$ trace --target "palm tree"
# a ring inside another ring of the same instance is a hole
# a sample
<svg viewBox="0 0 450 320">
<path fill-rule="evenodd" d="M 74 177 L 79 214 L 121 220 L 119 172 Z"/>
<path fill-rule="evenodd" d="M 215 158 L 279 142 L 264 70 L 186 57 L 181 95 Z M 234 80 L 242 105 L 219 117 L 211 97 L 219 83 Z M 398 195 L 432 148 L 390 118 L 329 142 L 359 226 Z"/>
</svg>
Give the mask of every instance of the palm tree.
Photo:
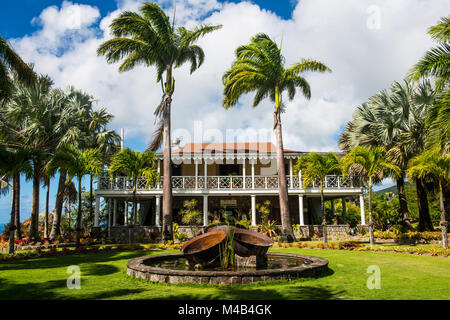
<svg viewBox="0 0 450 320">
<path fill-rule="evenodd" d="M 107 163 L 110 156 L 118 150 L 118 142 L 120 138 L 115 131 L 106 129 L 107 124 L 112 120 L 113 116 L 106 112 L 105 107 L 98 110 L 93 110 L 93 106 L 94 98 L 90 95 L 73 87 L 68 87 L 61 93 L 64 97 L 64 107 L 61 111 L 60 119 L 57 125 L 65 134 L 59 138 L 59 142 L 56 149 L 60 149 L 69 144 L 76 146 L 82 150 L 92 148 L 99 149 L 102 155 L 102 161 Z M 66 184 L 65 184 L 67 173 L 62 169 L 60 172 L 53 224 L 50 236 L 52 240 L 60 233 L 61 217 L 63 206 Z M 89 219 L 93 218 L 92 193 L 92 176 L 90 176 L 90 212 Z"/>
<path fill-rule="evenodd" d="M 331 70 L 321 62 L 309 59 L 301 59 L 299 63 L 295 63 L 288 69 L 284 68 L 284 58 L 281 53 L 281 49 L 276 44 L 267 34 L 259 33 L 250 39 L 250 43 L 238 47 L 235 52 L 236 58 L 231 67 L 223 76 L 224 91 L 223 106 L 227 109 L 236 105 L 242 94 L 256 91 L 253 103 L 254 108 L 264 99 L 268 97 L 275 103 L 274 118 L 274 129 L 277 141 L 277 163 L 279 194 L 282 228 L 282 241 L 292 242 L 294 238 L 291 225 L 288 201 L 287 184 L 284 161 L 281 120 L 281 114 L 285 108 L 282 99 L 283 92 L 287 90 L 290 101 L 295 97 L 297 87 L 308 100 L 311 95 L 310 87 L 307 81 L 300 75 L 304 72 L 313 71 L 323 72 Z"/>
<path fill-rule="evenodd" d="M 28 85 L 32 83 L 38 79 L 36 75 L 30 66 L 26 64 L 8 43 L 7 41 L 0 36 L 0 104 L 3 104 L 12 93 L 13 92 L 14 82 L 10 75 L 12 73 L 18 81 Z"/>
<path fill-rule="evenodd" d="M 389 175 L 393 172 L 397 175 L 401 174 L 401 169 L 395 164 L 387 158 L 385 148 L 382 146 L 372 147 L 370 148 L 362 146 L 358 146 L 350 150 L 351 151 L 342 158 L 342 164 L 343 178 L 345 179 L 349 176 L 355 176 L 366 177 L 368 181 L 369 203 L 368 207 L 369 215 L 369 224 L 370 246 L 374 246 L 374 235 L 372 213 L 372 184 L 382 180 L 384 176 Z"/>
<path fill-rule="evenodd" d="M 417 82 L 421 78 L 431 77 L 436 79 L 438 90 L 448 86 L 450 77 L 450 16 L 446 17 L 442 17 L 438 24 L 429 28 L 427 33 L 431 35 L 433 40 L 437 41 L 439 45 L 427 51 L 423 57 L 411 68 L 409 78 Z"/>
<path fill-rule="evenodd" d="M 325 155 L 313 152 L 299 158 L 299 159 L 294 167 L 294 171 L 297 175 L 301 169 L 303 180 L 303 184 L 304 188 L 308 187 L 313 181 L 319 181 L 320 187 L 321 210 L 323 230 L 323 236 L 324 244 L 327 245 L 327 224 L 325 212 L 324 197 L 324 182 L 327 175 L 332 174 L 337 174 L 340 170 L 340 163 L 335 153 L 329 153 Z"/>
<path fill-rule="evenodd" d="M 20 174 L 23 173 L 30 175 L 31 171 L 31 154 L 27 150 L 21 149 L 13 151 L 8 150 L 4 147 L 0 147 L 0 174 L 4 176 L 0 179 L 5 182 L 5 176 L 10 176 L 12 181 L 11 190 L 12 195 L 11 197 L 12 201 L 11 206 L 11 218 L 9 228 L 10 243 L 9 244 L 9 253 L 14 254 L 14 244 L 17 219 L 16 219 L 15 215 L 18 211 L 18 207 L 20 203 L 19 193 L 17 191 L 19 187 L 17 182 L 20 178 Z"/>
<path fill-rule="evenodd" d="M 139 178 L 142 177 L 145 179 L 145 187 L 154 186 L 159 179 L 159 174 L 156 168 L 156 160 L 154 152 L 146 151 L 142 153 L 138 151 L 134 151 L 128 148 L 125 148 L 112 157 L 111 164 L 109 168 L 110 175 L 114 177 L 118 174 L 125 174 L 128 179 L 132 179 L 133 189 L 133 204 L 132 225 L 137 223 L 136 214 L 137 211 L 136 194 Z M 131 239 L 131 229 L 130 232 L 130 243 Z"/>
<path fill-rule="evenodd" d="M 129 11 L 122 12 L 118 18 L 114 19 L 110 26 L 113 38 L 100 45 L 97 51 L 99 55 L 106 55 L 107 63 L 114 63 L 125 59 L 119 68 L 119 72 L 129 71 L 138 65 L 155 66 L 157 70 L 157 82 L 161 83 L 163 95 L 161 103 L 155 110 L 155 115 L 159 121 L 152 141 L 149 146 L 149 150 L 156 151 L 164 141 L 163 177 L 163 241 L 172 240 L 172 206 L 170 121 L 172 97 L 175 87 L 174 68 L 178 68 L 188 61 L 191 65 L 190 72 L 192 73 L 201 66 L 204 60 L 204 52 L 196 43 L 201 37 L 222 27 L 221 26 L 203 25 L 196 26 L 192 30 L 188 30 L 184 27 L 175 28 L 174 21 L 170 24 L 170 19 L 156 3 L 144 2 L 140 9 L 141 14 Z"/>
<path fill-rule="evenodd" d="M 410 161 L 410 166 L 408 170 L 408 174 L 411 178 L 418 177 L 424 178 L 429 175 L 435 177 L 439 182 L 440 206 L 441 215 L 442 239 L 443 246 L 446 250 L 448 247 L 448 237 L 447 239 L 448 226 L 447 215 L 450 208 L 450 203 L 445 203 L 445 195 L 450 191 L 450 187 L 449 183 L 450 179 L 450 155 L 444 154 L 437 148 L 428 150 Z"/>
<path fill-rule="evenodd" d="M 411 158 L 419 154 L 424 150 L 428 133 L 428 127 L 426 123 L 430 108 L 435 98 L 435 91 L 429 81 L 424 81 L 415 86 L 407 81 L 399 82 L 395 81 L 388 90 L 384 90 L 371 97 L 368 102 L 358 106 L 353 116 L 352 121 L 347 124 L 344 133 L 340 136 L 339 147 L 347 152 L 352 148 L 359 145 L 368 147 L 382 145 L 388 150 L 387 154 L 402 170 L 401 174 L 396 179 L 400 207 L 399 211 L 404 227 L 411 228 L 409 213 L 406 197 L 404 181 L 408 162 Z M 425 222 L 430 221 L 426 191 L 423 180 L 419 179 L 416 183 L 419 205 L 419 224 L 423 230 L 432 229 L 432 225 Z"/>
<path fill-rule="evenodd" d="M 49 169 L 47 170 L 53 170 L 56 168 L 60 170 L 62 169 L 67 171 L 68 176 L 67 180 L 71 182 L 73 178 L 77 178 L 78 182 L 78 208 L 76 226 L 76 247 L 78 248 L 80 244 L 82 207 L 82 179 L 84 175 L 90 174 L 96 177 L 102 173 L 103 167 L 101 160 L 101 153 L 95 149 L 87 149 L 83 151 L 73 146 L 69 145 L 63 149 L 58 151 L 47 165 Z"/>
<path fill-rule="evenodd" d="M 54 124 L 58 121 L 58 111 L 61 107 L 56 93 L 50 90 L 53 83 L 49 77 L 40 75 L 36 83 L 28 86 L 17 83 L 13 94 L 5 105 L 2 111 L 2 130 L 6 132 L 5 135 L 13 135 L 14 139 L 6 139 L 4 143 L 7 146 L 13 148 L 21 147 L 30 151 L 32 155 L 33 174 L 32 175 L 33 184 L 32 201 L 32 207 L 29 239 L 36 242 L 39 238 L 38 228 L 39 206 L 39 193 L 40 185 L 43 175 L 43 168 L 51 150 L 56 142 L 58 131 Z"/>
<path fill-rule="evenodd" d="M 103 163 L 108 163 L 113 155 L 120 150 L 120 135 L 113 130 L 106 129 L 106 126 L 110 123 L 114 116 L 106 112 L 106 108 L 101 108 L 90 113 L 90 117 L 88 119 L 88 134 L 90 137 L 88 145 L 89 148 L 97 148 L 103 154 Z M 93 178 L 90 174 L 90 195 L 89 200 L 90 204 L 89 208 L 90 212 L 90 219 L 93 215 Z"/>
</svg>

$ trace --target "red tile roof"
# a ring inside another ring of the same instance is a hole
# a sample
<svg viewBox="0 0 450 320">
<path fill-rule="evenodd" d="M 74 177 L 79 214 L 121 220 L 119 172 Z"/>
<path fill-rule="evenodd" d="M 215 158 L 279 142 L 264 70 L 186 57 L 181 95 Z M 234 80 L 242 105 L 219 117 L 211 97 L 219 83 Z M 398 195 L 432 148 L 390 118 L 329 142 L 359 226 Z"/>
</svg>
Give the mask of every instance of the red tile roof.
<svg viewBox="0 0 450 320">
<path fill-rule="evenodd" d="M 226 152 L 235 153 L 276 153 L 276 149 L 275 145 L 271 142 L 222 142 L 218 143 L 214 142 L 212 143 L 187 143 L 184 147 L 177 149 L 172 149 L 172 153 L 205 153 L 203 152 L 212 153 L 228 153 Z M 283 152 L 300 152 L 294 150 L 284 149 Z"/>
</svg>

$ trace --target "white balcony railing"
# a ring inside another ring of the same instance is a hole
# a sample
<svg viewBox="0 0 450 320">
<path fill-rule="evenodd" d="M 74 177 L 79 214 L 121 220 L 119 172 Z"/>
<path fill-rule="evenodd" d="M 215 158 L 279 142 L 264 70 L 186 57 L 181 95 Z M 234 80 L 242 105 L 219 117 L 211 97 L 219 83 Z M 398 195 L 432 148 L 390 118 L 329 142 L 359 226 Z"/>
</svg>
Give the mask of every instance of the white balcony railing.
<svg viewBox="0 0 450 320">
<path fill-rule="evenodd" d="M 199 189 L 222 190 L 266 189 L 278 189 L 278 176 L 254 176 L 254 179 L 250 176 L 242 177 L 244 176 L 207 176 L 205 181 L 205 176 L 172 176 L 172 188 L 176 190 L 194 190 Z M 128 179 L 124 177 L 108 178 L 110 177 L 100 177 L 98 183 L 99 190 L 132 190 L 134 184 L 132 179 Z M 340 189 L 359 188 L 360 186 L 358 179 L 344 181 L 342 176 L 334 175 L 325 176 L 324 184 L 324 188 L 329 189 Z M 162 188 L 163 176 L 156 186 L 145 188 L 146 182 L 145 178 L 142 177 L 137 179 L 137 190 L 157 190 Z M 291 177 L 287 175 L 287 185 L 288 189 L 302 189 L 302 184 L 298 176 L 293 176 L 291 184 Z M 320 181 L 316 180 L 308 188 L 316 189 L 320 187 Z"/>
</svg>

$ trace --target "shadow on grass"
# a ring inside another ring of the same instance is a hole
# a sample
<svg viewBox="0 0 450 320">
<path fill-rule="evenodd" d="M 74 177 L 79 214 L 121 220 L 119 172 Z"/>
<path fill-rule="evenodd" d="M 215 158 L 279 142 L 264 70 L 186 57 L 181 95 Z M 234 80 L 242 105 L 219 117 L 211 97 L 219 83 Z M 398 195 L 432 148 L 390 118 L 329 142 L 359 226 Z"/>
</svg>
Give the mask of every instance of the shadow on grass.
<svg viewBox="0 0 450 320">
<path fill-rule="evenodd" d="M 84 263 L 95 263 L 108 262 L 120 260 L 127 260 L 146 255 L 150 252 L 144 251 L 118 252 L 111 251 L 112 252 L 77 254 L 73 254 L 64 256 L 58 256 L 37 258 L 11 261 L 0 263 L 0 271 L 13 270 L 37 269 L 50 268 L 57 268 Z"/>
<path fill-rule="evenodd" d="M 90 300 L 118 298 L 119 297 L 142 292 L 145 289 L 118 289 L 107 291 L 96 292 L 87 294 L 85 293 L 81 295 L 76 294 L 78 290 L 76 289 L 67 289 L 67 280 L 53 280 L 40 283 L 28 283 L 18 284 L 5 279 L 0 279 L 0 300 L 44 300 L 67 299 L 86 299 Z M 64 289 L 65 294 L 60 291 Z M 83 287 L 83 283 L 81 283 L 81 288 Z"/>
<path fill-rule="evenodd" d="M 273 283 L 279 287 L 276 289 L 253 286 L 242 288 L 238 286 L 233 286 L 222 288 L 218 288 L 216 293 L 209 296 L 190 294 L 172 295 L 163 299 L 175 300 L 180 299 L 185 300 L 206 299 L 241 300 L 340 300 L 339 296 L 343 294 L 346 291 L 340 291 L 332 290 L 326 287 L 319 286 L 315 287 L 311 286 L 300 286 L 287 283 L 283 284 Z"/>
<path fill-rule="evenodd" d="M 80 267 L 81 273 L 84 276 L 92 276 L 90 275 L 96 276 L 100 276 L 112 274 L 120 271 L 120 269 L 115 266 L 104 264 L 100 264 L 92 263 L 90 264 L 85 264 Z"/>
<path fill-rule="evenodd" d="M 311 286 L 301 286 L 302 280 L 312 280 L 333 275 L 334 271 L 329 268 L 325 273 L 317 277 L 311 278 L 304 278 L 290 282 L 281 280 L 277 281 L 259 282 L 248 285 L 242 285 L 224 286 L 210 285 L 211 288 L 216 288 L 217 292 L 208 297 L 206 296 L 193 294 L 171 295 L 166 299 L 182 299 L 186 300 L 199 299 L 214 299 L 237 300 L 318 300 L 337 300 L 345 291 L 332 290 L 326 287 L 320 286 L 315 287 Z M 201 287 L 208 287 L 208 285 L 204 285 Z M 189 286 L 191 284 L 184 284 Z"/>
</svg>

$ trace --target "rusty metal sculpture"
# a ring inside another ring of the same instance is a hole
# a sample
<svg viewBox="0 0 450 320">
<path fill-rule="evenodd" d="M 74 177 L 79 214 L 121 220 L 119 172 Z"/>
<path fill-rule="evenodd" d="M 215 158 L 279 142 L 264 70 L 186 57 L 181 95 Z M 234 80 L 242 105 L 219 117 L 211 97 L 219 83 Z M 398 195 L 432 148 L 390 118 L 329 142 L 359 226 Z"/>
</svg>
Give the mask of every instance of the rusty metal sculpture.
<svg viewBox="0 0 450 320">
<path fill-rule="evenodd" d="M 216 231 L 212 231 L 198 236 L 188 241 L 182 246 L 180 250 L 186 257 L 191 265 L 199 264 L 203 266 L 215 263 L 220 253 L 220 246 L 226 239 L 227 235 L 226 231 L 218 230 Z"/>
<path fill-rule="evenodd" d="M 196 237 L 185 243 L 180 251 L 185 254 L 190 264 L 199 264 L 202 266 L 211 265 L 218 261 L 220 253 L 220 246 L 230 237 L 232 237 L 234 253 L 238 256 L 243 258 L 256 256 L 256 265 L 262 266 L 267 262 L 266 255 L 267 251 L 273 244 L 273 240 L 264 235 L 254 231 L 227 225 L 215 225 L 207 228 L 206 233 Z"/>
</svg>

